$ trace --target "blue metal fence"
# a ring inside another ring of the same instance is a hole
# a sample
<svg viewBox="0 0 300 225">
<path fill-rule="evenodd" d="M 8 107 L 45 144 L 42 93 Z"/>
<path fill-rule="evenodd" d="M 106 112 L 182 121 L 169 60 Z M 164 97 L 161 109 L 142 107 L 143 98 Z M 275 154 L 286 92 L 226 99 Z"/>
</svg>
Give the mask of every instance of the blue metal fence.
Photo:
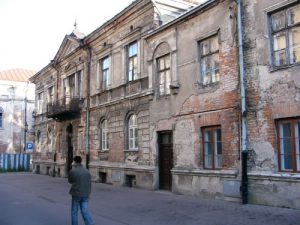
<svg viewBox="0 0 300 225">
<path fill-rule="evenodd" d="M 30 159 L 31 155 L 29 154 L 14 154 L 0 153 L 0 172 L 19 171 L 30 171 Z"/>
</svg>

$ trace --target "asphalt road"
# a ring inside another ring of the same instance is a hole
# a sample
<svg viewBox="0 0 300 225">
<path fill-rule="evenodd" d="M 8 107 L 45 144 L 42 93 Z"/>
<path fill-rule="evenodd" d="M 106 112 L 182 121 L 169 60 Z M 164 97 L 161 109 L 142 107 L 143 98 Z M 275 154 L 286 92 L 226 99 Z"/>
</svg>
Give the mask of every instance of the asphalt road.
<svg viewBox="0 0 300 225">
<path fill-rule="evenodd" d="M 178 195 L 167 192 L 152 191 L 123 187 L 116 187 L 109 185 L 97 183 L 93 183 L 91 199 L 90 200 L 90 210 L 97 225 L 300 225 L 300 210 L 253 205 L 242 205 L 238 203 L 216 200 L 212 200 L 189 196 Z M 65 178 L 55 178 L 43 175 L 39 175 L 28 173 L 5 173 L 0 175 L 0 225 L 70 225 L 70 203 L 71 197 L 67 194 L 70 186 Z M 84 224 L 81 219 L 81 224 Z"/>
</svg>

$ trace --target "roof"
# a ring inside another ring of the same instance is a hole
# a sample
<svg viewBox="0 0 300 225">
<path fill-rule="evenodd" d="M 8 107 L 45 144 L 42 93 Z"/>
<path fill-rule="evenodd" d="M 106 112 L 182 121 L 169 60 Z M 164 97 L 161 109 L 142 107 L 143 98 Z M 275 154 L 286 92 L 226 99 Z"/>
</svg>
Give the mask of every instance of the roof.
<svg viewBox="0 0 300 225">
<path fill-rule="evenodd" d="M 32 70 L 22 69 L 12 69 L 8 70 L 0 71 L 0 80 L 14 81 L 21 82 L 27 82 L 31 76 L 33 76 L 36 72 Z"/>
</svg>

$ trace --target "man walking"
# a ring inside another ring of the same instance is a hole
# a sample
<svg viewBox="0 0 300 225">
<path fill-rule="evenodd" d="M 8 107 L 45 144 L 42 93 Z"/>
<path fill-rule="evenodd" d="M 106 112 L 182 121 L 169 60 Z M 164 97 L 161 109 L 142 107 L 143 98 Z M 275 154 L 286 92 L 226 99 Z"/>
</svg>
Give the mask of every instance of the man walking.
<svg viewBox="0 0 300 225">
<path fill-rule="evenodd" d="M 79 155 L 74 157 L 74 163 L 75 161 L 74 167 L 70 172 L 68 178 L 69 183 L 72 184 L 69 194 L 72 195 L 72 204 L 71 213 L 72 225 L 78 225 L 78 209 L 80 206 L 81 213 L 85 223 L 85 225 L 93 225 L 94 223 L 92 218 L 88 210 L 88 204 L 89 198 L 91 191 L 91 176 L 88 170 L 82 166 L 81 161 L 82 163 L 82 159 Z"/>
</svg>

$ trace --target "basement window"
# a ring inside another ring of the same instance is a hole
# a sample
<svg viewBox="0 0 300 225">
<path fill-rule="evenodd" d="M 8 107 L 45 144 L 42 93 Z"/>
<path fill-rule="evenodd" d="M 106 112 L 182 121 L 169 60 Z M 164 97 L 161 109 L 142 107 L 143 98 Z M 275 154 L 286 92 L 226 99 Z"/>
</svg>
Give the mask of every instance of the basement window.
<svg viewBox="0 0 300 225">
<path fill-rule="evenodd" d="M 277 125 L 277 129 L 279 156 L 279 170 L 281 171 L 292 172 L 300 172 L 300 154 L 299 150 L 300 142 L 300 118 L 296 118 L 298 119 L 292 119 L 282 120 L 278 121 Z"/>
<path fill-rule="evenodd" d="M 272 42 L 272 62 L 274 68 L 278 68 L 295 64 L 300 62 L 300 5 L 298 5 L 291 7 L 285 9 L 277 12 L 270 15 L 270 22 Z"/>
</svg>

